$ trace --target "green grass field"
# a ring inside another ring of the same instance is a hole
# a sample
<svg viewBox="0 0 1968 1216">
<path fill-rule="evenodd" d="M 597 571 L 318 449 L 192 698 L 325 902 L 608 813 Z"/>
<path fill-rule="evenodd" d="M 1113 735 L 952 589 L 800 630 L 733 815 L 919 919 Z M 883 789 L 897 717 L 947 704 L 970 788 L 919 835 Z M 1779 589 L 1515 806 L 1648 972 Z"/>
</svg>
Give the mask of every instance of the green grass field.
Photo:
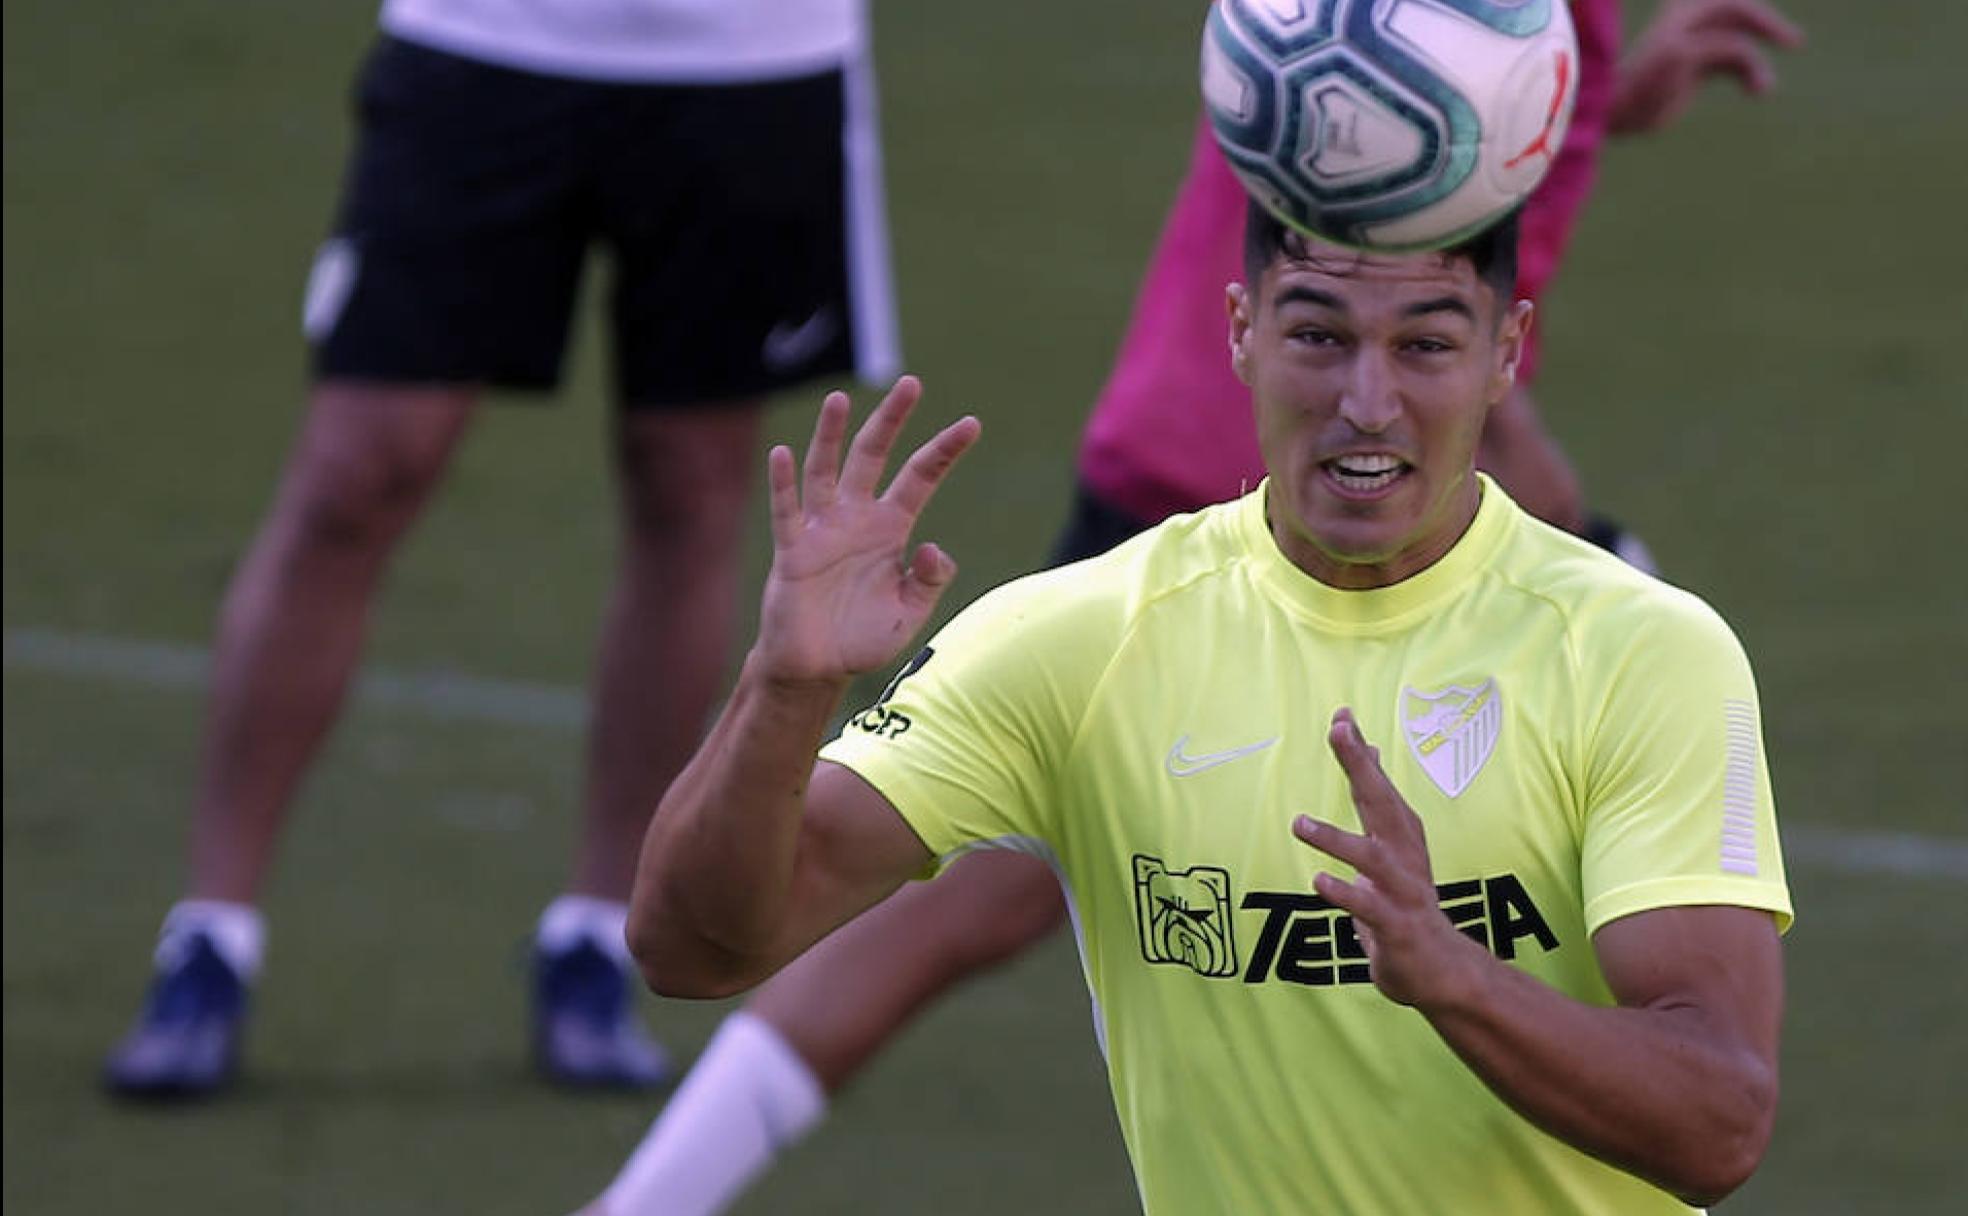
<svg viewBox="0 0 1968 1216">
<path fill-rule="evenodd" d="M 16 0 L 5 7 L 4 816 L 4 1200 L 10 1212 L 554 1213 L 589 1196 L 643 1130 L 653 1101 L 576 1099 L 537 1087 L 522 1069 L 521 941 L 566 864 L 579 737 L 563 726 L 481 723 L 366 702 L 345 721 L 304 794 L 267 907 L 274 933 L 244 1088 L 221 1105 L 164 1113 L 115 1107 L 96 1093 L 97 1060 L 136 1007 L 150 935 L 175 891 L 202 701 L 187 685 L 49 670 L 27 630 L 202 647 L 227 572 L 265 501 L 298 412 L 300 288 L 338 182 L 350 70 L 372 30 L 372 4 Z M 1615 149 L 1550 307 L 1543 399 L 1597 499 L 1637 524 L 1671 571 L 1733 620 L 1758 664 L 1780 809 L 1796 841 L 1784 1106 L 1768 1162 L 1727 1210 L 1742 1213 L 1955 1212 L 1968 1190 L 1968 975 L 1965 931 L 1968 617 L 1960 518 L 1968 435 L 1968 280 L 1960 244 L 1963 8 L 1926 0 L 1788 0 L 1813 37 L 1767 105 L 1716 92 L 1671 137 Z M 977 411 L 988 434 L 933 510 L 929 529 L 965 563 L 959 600 L 1036 562 L 1065 502 L 1072 441 L 1105 368 L 1188 143 L 1197 11 L 1192 3 L 877 4 L 891 203 L 907 346 L 935 417 Z M 1124 1212 L 1134 1202 L 1069 945 L 1061 941 L 971 988 L 916 1027 L 746 1205 L 749 1212 Z M 491 412 L 400 563 L 375 622 L 374 663 L 571 688 L 584 678 L 611 546 L 593 342 L 560 406 Z M 724 1007 L 651 1002 L 650 1017 L 679 1053 L 695 1052 Z M 1917 834 L 1915 866 L 1868 865 L 1850 833 Z M 775 414 L 775 431 L 801 432 L 813 393 Z"/>
</svg>

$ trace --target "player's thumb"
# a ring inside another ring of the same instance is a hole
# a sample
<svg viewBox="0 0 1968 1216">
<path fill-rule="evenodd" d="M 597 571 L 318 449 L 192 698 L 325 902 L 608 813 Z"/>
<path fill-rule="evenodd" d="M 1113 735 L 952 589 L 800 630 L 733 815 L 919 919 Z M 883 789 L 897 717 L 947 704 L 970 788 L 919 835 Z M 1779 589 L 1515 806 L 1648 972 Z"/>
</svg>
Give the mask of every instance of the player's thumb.
<svg viewBox="0 0 1968 1216">
<path fill-rule="evenodd" d="M 925 542 L 917 547 L 912 556 L 908 572 L 911 579 L 933 593 L 939 592 L 954 579 L 957 569 L 954 559 L 933 542 Z"/>
</svg>

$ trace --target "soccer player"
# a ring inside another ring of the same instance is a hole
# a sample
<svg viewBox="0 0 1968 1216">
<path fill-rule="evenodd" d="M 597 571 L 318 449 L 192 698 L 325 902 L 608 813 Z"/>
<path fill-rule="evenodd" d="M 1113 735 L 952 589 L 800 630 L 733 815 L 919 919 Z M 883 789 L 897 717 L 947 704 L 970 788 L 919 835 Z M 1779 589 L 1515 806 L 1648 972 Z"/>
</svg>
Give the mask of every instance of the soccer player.
<svg viewBox="0 0 1968 1216">
<path fill-rule="evenodd" d="M 1727 1196 L 1761 1160 L 1774 1115 L 1782 983 L 1778 930 L 1791 918 L 1749 665 L 1726 625 L 1703 603 L 1528 515 L 1474 466 L 1484 417 L 1510 390 L 1532 310 L 1514 299 L 1514 220 L 1444 254 L 1366 256 L 1302 239 L 1253 209 L 1245 281 L 1228 289 L 1231 364 L 1251 391 L 1267 480 L 1239 500 L 1166 522 L 1104 556 L 1009 583 L 962 611 L 822 750 L 820 741 L 844 687 L 904 654 L 955 571 L 937 545 L 909 546 L 912 523 L 980 427 L 968 418 L 943 428 L 880 490 L 883 464 L 920 387 L 903 378 L 848 444 L 846 396 L 827 398 L 801 470 L 784 447 L 769 459 L 774 549 L 756 639 L 727 708 L 652 820 L 638 872 L 628 934 L 647 980 L 661 993 L 709 998 L 746 990 L 902 884 L 979 848 L 1044 857 L 1069 895 L 1122 1129 L 1147 1211 L 1678 1211 Z"/>
<path fill-rule="evenodd" d="M 336 224 L 317 261 L 304 308 L 315 371 L 305 420 L 271 508 L 230 586 L 220 620 L 186 895 L 165 918 L 146 1007 L 106 1066 L 111 1088 L 134 1095 L 205 1094 L 232 1074 L 264 938 L 257 903 L 289 802 L 338 711 L 361 648 L 371 600 L 391 553 L 437 487 L 487 388 L 546 390 L 556 385 L 583 263 L 597 245 L 609 253 L 616 412 L 612 429 L 622 532 L 620 565 L 597 656 L 581 847 L 567 889 L 539 918 L 534 963 L 534 1041 L 538 1065 L 564 1083 L 647 1086 L 667 1079 L 665 1057 L 641 1026 L 622 928 L 634 859 L 650 809 L 700 737 L 729 654 L 741 530 L 764 396 L 820 373 L 894 374 L 895 344 L 863 1 L 669 0 L 598 6 L 579 0 L 387 0 L 356 98 L 360 130 Z"/>
<path fill-rule="evenodd" d="M 615 1212 L 713 1212 L 824 1115 L 827 1104 L 913 1015 L 958 981 L 1011 957 L 1054 930 L 1066 914 L 1050 869 L 1029 858 L 1002 853 L 969 856 L 932 885 L 913 884 L 765 984 L 720 1030 L 609 1190 Z M 1196 130 L 1189 166 L 1150 262 L 1116 365 L 1093 410 L 1080 448 L 1075 505 L 1051 555 L 1055 564 L 1092 557 L 1164 517 L 1237 496 L 1263 475 L 1257 441 L 1248 428 L 1250 394 L 1222 356 L 1221 285 L 1240 274 L 1245 196 L 1204 125 Z M 1572 5 L 1581 54 L 1580 93 L 1570 128 L 1551 171 L 1524 208 L 1516 291 L 1535 302 L 1554 277 L 1607 136 L 1655 132 L 1679 118 L 1708 77 L 1726 73 L 1757 95 L 1775 84 L 1767 47 L 1796 47 L 1803 35 L 1779 13 L 1758 0 L 1678 0 L 1662 5 L 1621 63 L 1618 0 L 1578 0 Z M 1529 385 L 1537 367 L 1537 331 L 1531 331 L 1511 391 L 1486 418 L 1477 460 L 1527 509 L 1648 569 L 1652 559 L 1633 535 L 1585 509 L 1577 477 L 1545 427 Z"/>
</svg>

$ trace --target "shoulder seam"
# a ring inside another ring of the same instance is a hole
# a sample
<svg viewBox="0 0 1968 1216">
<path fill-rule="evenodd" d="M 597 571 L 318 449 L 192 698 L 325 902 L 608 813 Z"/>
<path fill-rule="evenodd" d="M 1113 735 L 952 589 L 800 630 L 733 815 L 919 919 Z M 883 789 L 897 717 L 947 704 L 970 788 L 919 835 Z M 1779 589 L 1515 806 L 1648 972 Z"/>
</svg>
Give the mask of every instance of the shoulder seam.
<svg viewBox="0 0 1968 1216">
<path fill-rule="evenodd" d="M 1574 615 L 1563 602 L 1546 592 L 1529 585 L 1508 571 L 1492 569 L 1488 573 L 1513 591 L 1536 600 L 1549 608 L 1560 620 L 1571 693 L 1574 736 L 1567 776 L 1571 789 L 1574 814 L 1572 825 L 1575 843 L 1583 840 L 1586 793 L 1586 741 L 1589 735 L 1584 720 L 1585 706 L 1578 694 L 1583 669 Z"/>
<path fill-rule="evenodd" d="M 1249 557 L 1239 550 L 1230 552 L 1221 560 L 1205 566 L 1167 587 L 1159 589 L 1128 608 L 1121 628 L 1116 635 L 1114 647 L 1090 688 L 1067 746 L 1066 756 L 1070 757 L 1079 749 L 1091 708 L 1100 695 L 1122 651 L 1135 632 L 1142 616 L 1153 606 L 1210 578 L 1232 573 L 1247 563 Z"/>
</svg>

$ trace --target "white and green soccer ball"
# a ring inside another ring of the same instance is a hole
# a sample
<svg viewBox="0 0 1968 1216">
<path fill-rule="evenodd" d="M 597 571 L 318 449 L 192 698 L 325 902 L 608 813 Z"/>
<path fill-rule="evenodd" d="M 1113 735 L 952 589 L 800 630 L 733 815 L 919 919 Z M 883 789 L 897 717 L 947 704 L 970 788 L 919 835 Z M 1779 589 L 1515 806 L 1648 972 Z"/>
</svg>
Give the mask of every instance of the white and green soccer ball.
<svg viewBox="0 0 1968 1216">
<path fill-rule="evenodd" d="M 1473 235 L 1523 201 L 1547 172 L 1565 135 L 1578 89 L 1578 51 L 1565 0 L 1220 0 L 1209 13 L 1202 48 L 1202 91 L 1214 133 L 1233 170 L 1260 203 L 1295 228 L 1347 245 L 1390 250 L 1441 248 Z"/>
</svg>

